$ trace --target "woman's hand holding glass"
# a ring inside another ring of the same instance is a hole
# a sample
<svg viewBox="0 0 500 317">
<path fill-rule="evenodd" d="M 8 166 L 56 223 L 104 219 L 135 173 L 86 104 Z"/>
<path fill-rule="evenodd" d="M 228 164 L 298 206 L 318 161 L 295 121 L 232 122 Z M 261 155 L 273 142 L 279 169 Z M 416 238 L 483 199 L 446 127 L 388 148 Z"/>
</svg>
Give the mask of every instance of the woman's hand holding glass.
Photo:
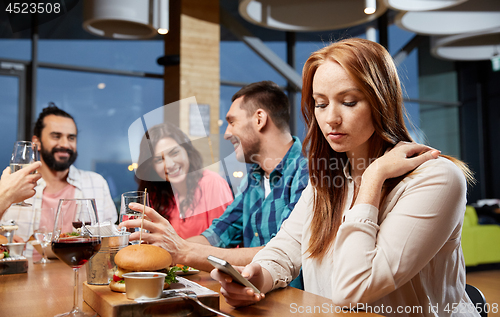
<svg viewBox="0 0 500 317">
<path fill-rule="evenodd" d="M 135 210 L 130 208 L 130 203 L 136 203 L 142 205 L 149 206 L 149 194 L 145 191 L 129 191 L 131 192 L 126 192 L 121 195 L 121 201 L 120 214 L 119 218 L 120 222 L 136 219 L 141 219 L 143 210 Z M 140 231 L 141 226 L 139 225 L 137 228 L 129 227 L 128 231 L 132 233 Z M 140 243 L 138 239 L 130 242 L 133 244 L 137 244 Z"/>
<path fill-rule="evenodd" d="M 187 242 L 179 236 L 168 221 L 153 209 L 137 203 L 130 203 L 129 206 L 130 209 L 140 213 L 145 212 L 144 219 L 143 228 L 149 232 L 142 232 L 142 241 L 151 244 L 161 247 L 170 252 L 174 263 L 182 263 L 180 257 L 184 253 L 187 248 Z M 130 228 L 134 228 L 141 227 L 141 217 L 131 220 L 125 221 L 119 224 L 119 228 L 123 227 Z M 140 235 L 140 232 L 135 232 L 130 235 L 129 241 L 138 240 Z"/>
<path fill-rule="evenodd" d="M 260 301 L 265 298 L 265 293 L 271 290 L 272 286 L 272 278 L 269 272 L 257 263 L 252 263 L 244 267 L 242 266 L 232 266 L 237 270 L 254 285 L 261 291 L 261 294 L 257 294 L 250 288 L 232 281 L 231 277 L 217 269 L 213 269 L 210 274 L 212 278 L 218 281 L 221 285 L 220 293 L 224 296 L 227 303 L 234 307 L 247 306 Z"/>
</svg>

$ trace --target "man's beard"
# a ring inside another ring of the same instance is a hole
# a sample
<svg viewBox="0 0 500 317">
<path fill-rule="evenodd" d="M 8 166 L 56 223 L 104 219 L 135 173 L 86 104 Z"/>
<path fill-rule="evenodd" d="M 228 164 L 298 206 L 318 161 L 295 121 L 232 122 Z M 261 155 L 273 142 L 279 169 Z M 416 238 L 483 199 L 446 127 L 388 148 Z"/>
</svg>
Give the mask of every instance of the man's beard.
<svg viewBox="0 0 500 317">
<path fill-rule="evenodd" d="M 77 157 L 77 152 L 70 149 L 63 149 L 54 147 L 50 152 L 45 150 L 42 143 L 41 150 L 41 155 L 45 163 L 51 170 L 58 171 L 65 171 L 76 161 Z M 60 162 L 55 159 L 55 152 L 64 152 L 69 153 L 70 157 Z"/>
<path fill-rule="evenodd" d="M 248 125 L 246 130 L 245 137 L 246 142 L 240 137 L 240 146 L 242 147 L 244 158 L 245 163 L 253 164 L 254 163 L 258 163 L 256 156 L 260 154 L 261 148 L 261 142 L 260 140 L 250 126 Z"/>
</svg>

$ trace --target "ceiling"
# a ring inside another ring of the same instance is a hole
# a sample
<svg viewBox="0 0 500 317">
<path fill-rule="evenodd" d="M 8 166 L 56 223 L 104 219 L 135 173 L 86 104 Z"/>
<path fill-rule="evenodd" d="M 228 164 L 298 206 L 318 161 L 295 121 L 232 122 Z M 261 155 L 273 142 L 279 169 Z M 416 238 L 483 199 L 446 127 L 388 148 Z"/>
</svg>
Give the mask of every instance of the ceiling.
<svg viewBox="0 0 500 317">
<path fill-rule="evenodd" d="M 78 39 L 107 40 L 110 39 L 95 36 L 87 32 L 82 28 L 83 18 L 83 1 L 75 0 L 65 0 L 65 2 L 70 9 L 67 13 L 51 21 L 45 22 L 39 26 L 39 39 Z M 285 40 L 286 34 L 284 31 L 273 30 L 255 25 L 244 20 L 238 12 L 238 1 L 232 0 L 220 0 L 220 8 L 230 13 L 240 23 L 252 33 L 264 41 L 278 41 Z M 362 25 L 351 28 L 331 31 L 313 32 L 296 32 L 296 41 L 309 41 L 328 40 L 335 38 L 350 36 L 357 36 L 365 32 L 367 25 Z M 28 29 L 13 33 L 9 18 L 4 10 L 0 10 L 0 38 L 17 39 L 30 39 L 32 30 Z M 221 41 L 235 41 L 237 40 L 228 29 L 223 26 L 221 28 Z M 23 22 L 27 27 L 30 22 L 27 14 Z M 148 40 L 161 40 L 162 36 L 160 35 Z M 394 16 L 394 12 L 390 12 L 390 17 Z"/>
</svg>

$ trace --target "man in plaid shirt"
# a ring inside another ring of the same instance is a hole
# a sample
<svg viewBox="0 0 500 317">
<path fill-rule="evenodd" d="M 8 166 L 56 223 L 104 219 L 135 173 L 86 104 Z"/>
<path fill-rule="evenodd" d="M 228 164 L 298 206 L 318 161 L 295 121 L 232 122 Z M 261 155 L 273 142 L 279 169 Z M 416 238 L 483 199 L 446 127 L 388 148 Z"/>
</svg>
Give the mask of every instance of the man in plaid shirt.
<svg viewBox="0 0 500 317">
<path fill-rule="evenodd" d="M 95 198 L 99 221 L 108 221 L 115 223 L 117 219 L 117 210 L 112 200 L 107 182 L 101 175 L 93 172 L 80 170 L 72 165 L 77 157 L 77 129 L 76 124 L 72 116 L 53 105 L 43 109 L 35 125 L 32 141 L 37 143 L 40 153 L 40 159 L 43 165 L 37 170 L 42 176 L 35 187 L 36 195 L 25 202 L 33 204 L 27 207 L 12 205 L 2 217 L 1 222 L 14 220 L 19 227 L 14 238 L 16 242 L 27 241 L 36 229 L 44 227 L 49 231 L 53 229 L 54 218 L 59 200 L 66 198 Z M 29 243 L 24 256 L 31 257 L 33 248 Z"/>
<path fill-rule="evenodd" d="M 283 221 L 287 219 L 301 195 L 308 182 L 307 160 L 303 157 L 301 143 L 298 138 L 292 136 L 289 129 L 290 112 L 288 98 L 274 82 L 264 81 L 247 85 L 234 95 L 232 99 L 233 103 L 226 116 L 228 126 L 224 138 L 231 141 L 235 149 L 236 157 L 240 161 L 252 164 L 246 180 L 242 185 L 241 191 L 220 218 L 214 220 L 211 226 L 201 235 L 182 240 L 167 221 L 150 208 L 146 208 L 146 213 L 152 222 L 146 221 L 143 227 L 152 233 L 142 235 L 143 240 L 161 246 L 171 253 L 174 263 L 180 263 L 207 271 L 213 268 L 206 259 L 209 254 L 226 260 L 234 265 L 245 265 L 251 262 L 253 257 L 279 230 Z M 135 227 L 141 226 L 137 219 L 120 224 L 120 226 Z M 142 211 L 142 206 L 138 205 L 130 208 Z M 132 234 L 130 240 L 138 239 L 138 234 Z M 291 285 L 301 288 L 300 283 Z"/>
</svg>

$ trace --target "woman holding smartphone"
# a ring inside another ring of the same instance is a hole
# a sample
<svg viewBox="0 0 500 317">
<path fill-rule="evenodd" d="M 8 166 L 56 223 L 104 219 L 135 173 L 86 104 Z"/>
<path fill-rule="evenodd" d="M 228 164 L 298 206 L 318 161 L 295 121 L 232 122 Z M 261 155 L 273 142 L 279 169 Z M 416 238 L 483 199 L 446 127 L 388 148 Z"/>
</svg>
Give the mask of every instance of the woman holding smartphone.
<svg viewBox="0 0 500 317">
<path fill-rule="evenodd" d="M 286 285 L 303 270 L 305 290 L 331 299 L 335 305 L 356 307 L 360 304 L 385 307 L 384 315 L 452 316 L 452 310 L 446 310 L 446 304 L 457 303 L 465 316 L 477 316 L 476 312 L 465 291 L 465 267 L 460 244 L 460 235 L 466 203 L 466 179 L 473 180 L 470 172 L 463 163 L 450 157 L 439 156 L 440 151 L 413 142 L 405 126 L 402 92 L 396 68 L 389 53 L 379 44 L 367 40 L 352 38 L 334 43 L 313 53 L 305 64 L 303 72 L 302 111 L 308 129 L 303 148 L 308 151 L 310 182 L 290 216 L 276 236 L 256 255 L 251 264 L 240 270 L 263 294 L 256 294 L 249 289 L 230 282 L 226 275 L 216 270 L 211 273 L 222 285 L 221 291 L 228 303 L 234 306 L 247 305 L 263 299 L 265 293 Z M 417 307 L 410 313 L 398 311 L 398 307 Z"/>
</svg>

